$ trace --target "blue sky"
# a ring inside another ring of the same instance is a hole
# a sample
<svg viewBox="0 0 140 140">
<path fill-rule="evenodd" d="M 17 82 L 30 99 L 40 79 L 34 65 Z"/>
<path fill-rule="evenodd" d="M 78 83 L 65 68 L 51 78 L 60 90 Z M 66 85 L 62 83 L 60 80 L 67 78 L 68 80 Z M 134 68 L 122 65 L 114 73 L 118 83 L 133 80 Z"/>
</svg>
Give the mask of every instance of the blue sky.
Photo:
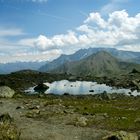
<svg viewBox="0 0 140 140">
<path fill-rule="evenodd" d="M 140 0 L 74 0 L 0 0 L 0 62 L 26 61 L 47 60 L 51 60 L 57 57 L 63 53 L 68 54 L 72 53 L 81 48 L 96 47 L 114 47 L 119 49 L 136 51 L 140 51 L 140 14 L 139 16 L 140 10 Z M 131 27 L 133 23 L 134 27 Z M 103 41 L 104 43 L 100 43 Z"/>
</svg>

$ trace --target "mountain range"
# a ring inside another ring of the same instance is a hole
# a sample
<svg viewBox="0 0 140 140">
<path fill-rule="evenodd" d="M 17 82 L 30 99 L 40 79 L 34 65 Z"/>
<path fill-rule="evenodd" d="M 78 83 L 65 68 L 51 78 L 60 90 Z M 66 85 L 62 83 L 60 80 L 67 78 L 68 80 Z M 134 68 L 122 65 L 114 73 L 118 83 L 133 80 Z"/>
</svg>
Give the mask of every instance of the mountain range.
<svg viewBox="0 0 140 140">
<path fill-rule="evenodd" d="M 62 54 L 61 56 L 54 60 L 50 62 L 46 61 L 47 62 L 37 62 L 39 61 L 33 62 L 22 62 L 4 63 L 6 64 L 0 63 L 0 74 L 7 74 L 13 72 L 27 69 L 36 70 L 43 72 L 51 72 L 55 70 L 59 67 L 62 66 L 66 66 L 66 63 L 71 64 L 68 62 L 74 62 L 82 60 L 89 57 L 90 56 L 102 51 L 105 51 L 109 53 L 114 57 L 124 62 L 128 62 L 140 64 L 140 52 L 125 51 L 119 50 L 112 48 L 90 48 L 86 49 L 81 49 L 74 53 L 75 54 L 68 55 Z"/>
<path fill-rule="evenodd" d="M 109 53 L 105 51 L 101 51 L 94 54 L 93 54 L 88 57 L 78 61 L 73 62 L 69 62 L 62 65 L 53 70 L 52 71 L 52 72 L 57 73 L 65 73 L 72 74 L 78 76 L 94 75 L 98 76 L 96 75 L 102 76 L 106 75 L 110 75 L 122 73 L 130 72 L 134 69 L 138 69 L 136 70 L 140 71 L 140 64 L 131 63 L 127 62 L 121 61 L 116 58 Z"/>
<path fill-rule="evenodd" d="M 12 63 L 0 63 L 0 74 L 8 74 L 12 72 L 18 71 L 26 69 L 37 70 L 43 65 L 47 63 L 48 62 L 14 62 Z"/>
<path fill-rule="evenodd" d="M 96 53 L 101 51 L 105 51 L 109 53 L 113 56 L 122 61 L 136 63 L 140 64 L 140 52 L 125 51 L 119 50 L 112 48 L 89 48 L 87 49 L 81 49 L 74 53 L 75 54 L 67 55 L 62 55 L 58 58 L 54 60 L 53 61 L 46 64 L 41 67 L 40 67 L 39 71 L 46 72 L 47 72 L 51 71 L 55 69 L 61 65 L 65 64 L 65 63 L 78 61 L 88 57 L 89 56 L 93 54 L 97 54 Z"/>
</svg>

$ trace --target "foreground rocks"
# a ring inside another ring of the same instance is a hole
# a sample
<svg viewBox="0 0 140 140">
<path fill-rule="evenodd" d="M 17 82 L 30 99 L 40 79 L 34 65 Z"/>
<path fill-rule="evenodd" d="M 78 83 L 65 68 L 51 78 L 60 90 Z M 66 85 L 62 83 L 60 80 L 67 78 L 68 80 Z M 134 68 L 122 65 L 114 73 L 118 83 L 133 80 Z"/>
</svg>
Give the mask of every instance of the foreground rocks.
<svg viewBox="0 0 140 140">
<path fill-rule="evenodd" d="M 0 97 L 5 98 L 12 98 L 14 96 L 15 92 L 15 91 L 7 86 L 0 86 Z"/>
<path fill-rule="evenodd" d="M 102 100 L 98 99 L 94 95 L 80 96 L 76 96 L 68 95 L 70 96 L 61 95 L 63 96 L 53 95 L 48 95 L 41 97 L 34 95 L 30 95 L 26 96 L 24 95 L 21 97 L 13 96 L 15 97 L 11 99 L 5 98 L 0 98 L 0 140 L 15 140 L 20 138 L 22 140 L 69 140 L 137 140 L 140 133 L 140 121 L 139 117 L 140 111 L 140 97 L 135 98 L 133 97 L 119 96 L 119 98 L 108 100 L 105 95 Z M 136 133 L 129 133 L 134 132 Z"/>
<path fill-rule="evenodd" d="M 121 132 L 117 132 L 103 138 L 103 140 L 138 140 L 138 137 L 136 133 L 130 133 L 123 131 L 119 131 Z"/>
</svg>

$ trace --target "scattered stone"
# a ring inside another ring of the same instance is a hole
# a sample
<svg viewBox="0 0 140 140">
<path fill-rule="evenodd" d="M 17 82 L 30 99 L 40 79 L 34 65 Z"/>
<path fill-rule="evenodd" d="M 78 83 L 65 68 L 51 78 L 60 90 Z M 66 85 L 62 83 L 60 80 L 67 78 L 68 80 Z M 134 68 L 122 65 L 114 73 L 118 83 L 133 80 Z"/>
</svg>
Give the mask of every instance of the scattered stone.
<svg viewBox="0 0 140 140">
<path fill-rule="evenodd" d="M 127 120 L 129 118 L 125 117 L 121 117 L 122 120 Z"/>
<path fill-rule="evenodd" d="M 38 105 L 36 106 L 30 106 L 27 108 L 31 110 L 35 109 L 39 109 L 41 107 Z"/>
<path fill-rule="evenodd" d="M 28 112 L 24 115 L 28 118 L 34 118 L 35 116 L 33 112 Z"/>
<path fill-rule="evenodd" d="M 0 97 L 5 98 L 12 98 L 14 96 L 15 92 L 15 91 L 7 86 L 0 86 Z"/>
<path fill-rule="evenodd" d="M 40 114 L 40 110 L 38 109 L 33 109 L 33 110 L 26 113 L 25 116 L 28 118 L 35 118 Z"/>
<path fill-rule="evenodd" d="M 104 120 L 109 117 L 107 113 L 98 113 L 93 116 L 95 120 L 100 120 L 98 121 L 103 120 Z"/>
<path fill-rule="evenodd" d="M 88 122 L 87 118 L 83 117 L 78 117 L 76 121 L 76 126 L 79 126 L 83 127 L 87 126 L 87 120 Z"/>
<path fill-rule="evenodd" d="M 22 106 L 18 106 L 16 107 L 17 111 L 19 109 L 24 109 L 24 107 Z"/>
<path fill-rule="evenodd" d="M 33 113 L 38 114 L 40 114 L 40 110 L 39 109 L 35 109 L 34 108 Z"/>
<path fill-rule="evenodd" d="M 129 133 L 124 131 L 120 131 L 120 132 L 113 133 L 110 135 L 103 138 L 102 140 L 138 140 L 138 137 L 136 133 Z"/>
</svg>

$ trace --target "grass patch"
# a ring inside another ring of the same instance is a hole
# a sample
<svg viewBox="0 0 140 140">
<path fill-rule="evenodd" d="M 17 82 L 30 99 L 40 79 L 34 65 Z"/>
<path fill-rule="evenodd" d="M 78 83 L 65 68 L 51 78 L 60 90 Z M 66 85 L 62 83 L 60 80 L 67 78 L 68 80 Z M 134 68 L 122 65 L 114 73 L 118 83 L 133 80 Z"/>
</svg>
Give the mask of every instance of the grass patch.
<svg viewBox="0 0 140 140">
<path fill-rule="evenodd" d="M 19 131 L 14 123 L 12 118 L 11 118 L 9 114 L 4 114 L 0 116 L 0 140 L 19 140 L 20 138 L 20 131 Z"/>
</svg>

